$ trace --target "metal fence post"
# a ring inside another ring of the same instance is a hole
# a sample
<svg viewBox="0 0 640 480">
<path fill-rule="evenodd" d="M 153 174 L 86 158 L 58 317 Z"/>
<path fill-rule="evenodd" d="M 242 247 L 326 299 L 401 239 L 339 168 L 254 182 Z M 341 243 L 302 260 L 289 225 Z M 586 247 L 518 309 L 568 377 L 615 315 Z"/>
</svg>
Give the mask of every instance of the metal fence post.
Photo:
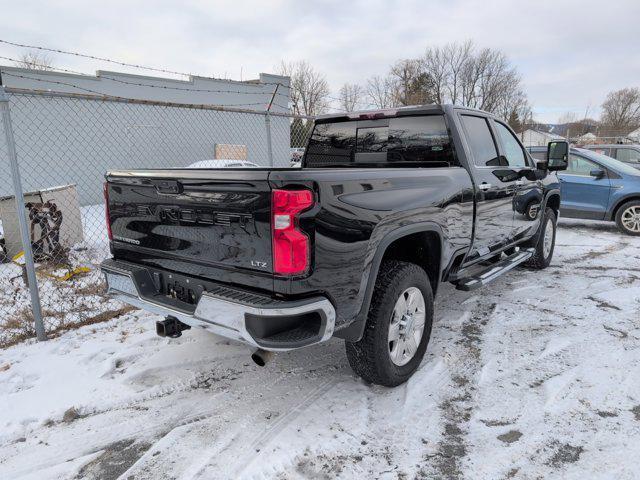
<svg viewBox="0 0 640 480">
<path fill-rule="evenodd" d="M 273 92 L 265 113 L 265 122 L 267 141 L 267 151 L 269 162 L 269 166 L 274 167 L 273 158 L 272 147 L 271 124 L 270 111 L 272 107 L 274 100 L 278 90 L 279 84 L 277 84 Z"/>
<path fill-rule="evenodd" d="M 28 280 L 37 339 L 42 342 L 47 339 L 43 322 L 34 261 L 25 208 L 25 204 L 15 146 L 9 107 L 9 100 L 2 85 L 0 85 L 0 110 L 3 122 L 9 160 L 13 183 L 16 206 L 16 211 L 18 218 L 22 243 L 24 251 L 25 266 Z"/>
<path fill-rule="evenodd" d="M 272 146 L 271 127 L 271 120 L 269 112 L 266 112 L 265 117 L 265 122 L 267 142 L 267 154 L 269 162 L 269 166 L 274 167 L 273 160 Z"/>
</svg>

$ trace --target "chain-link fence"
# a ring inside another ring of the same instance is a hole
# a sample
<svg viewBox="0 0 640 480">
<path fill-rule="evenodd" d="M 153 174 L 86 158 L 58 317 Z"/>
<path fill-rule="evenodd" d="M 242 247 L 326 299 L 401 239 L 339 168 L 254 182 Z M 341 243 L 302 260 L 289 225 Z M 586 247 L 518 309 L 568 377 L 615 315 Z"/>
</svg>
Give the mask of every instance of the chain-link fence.
<svg viewBox="0 0 640 480">
<path fill-rule="evenodd" d="M 548 128 L 541 128 L 538 126 L 529 127 L 525 126 L 518 133 L 519 139 L 527 146 L 544 146 L 551 140 L 565 139 L 574 145 L 579 146 L 604 145 L 627 145 L 640 144 L 640 129 L 623 128 L 621 129 L 602 127 L 595 127 L 591 129 L 558 129 L 550 132 Z"/>
<path fill-rule="evenodd" d="M 118 98 L 7 89 L 8 105 L 24 200 L 27 240 L 20 233 L 16 195 L 4 126 L 0 130 L 0 233 L 2 244 L 0 270 L 0 346 L 35 335 L 34 312 L 27 279 L 29 246 L 32 251 L 44 326 L 49 335 L 74 325 L 89 324 L 110 319 L 123 313 L 127 307 L 106 297 L 99 264 L 109 253 L 102 193 L 105 172 L 113 169 L 178 168 L 205 161 L 204 167 L 237 166 L 245 161 L 260 166 L 296 166 L 310 130 L 312 119 L 285 114 L 237 110 L 204 105 L 189 105 L 142 101 Z"/>
</svg>

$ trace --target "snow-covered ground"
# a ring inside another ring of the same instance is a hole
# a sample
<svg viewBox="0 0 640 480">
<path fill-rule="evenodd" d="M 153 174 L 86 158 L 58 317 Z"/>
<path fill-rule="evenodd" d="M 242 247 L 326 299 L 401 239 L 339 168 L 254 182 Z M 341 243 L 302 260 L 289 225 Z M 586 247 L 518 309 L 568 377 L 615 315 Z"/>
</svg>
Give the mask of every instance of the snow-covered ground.
<svg viewBox="0 0 640 480">
<path fill-rule="evenodd" d="M 340 340 L 278 356 L 263 369 L 252 364 L 246 348 L 194 329 L 174 341 L 154 335 L 154 316 L 137 311 L 104 323 L 72 330 L 44 344 L 28 342 L 0 351 L 0 479 L 93 478 L 100 479 L 359 478 L 408 479 L 418 478 L 521 479 L 546 478 L 581 479 L 638 479 L 640 451 L 640 238 L 624 237 L 609 224 L 562 221 L 553 264 L 545 271 L 516 270 L 475 293 L 458 292 L 446 284 L 438 294 L 434 331 L 422 367 L 406 385 L 393 389 L 366 385 L 350 372 Z"/>
</svg>

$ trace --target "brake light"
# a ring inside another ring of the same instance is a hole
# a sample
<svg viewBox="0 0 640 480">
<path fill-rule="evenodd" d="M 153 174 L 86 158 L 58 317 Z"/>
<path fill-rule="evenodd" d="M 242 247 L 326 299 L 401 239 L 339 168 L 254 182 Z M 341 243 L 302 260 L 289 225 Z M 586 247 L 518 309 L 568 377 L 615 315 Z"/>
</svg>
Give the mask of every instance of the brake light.
<svg viewBox="0 0 640 480">
<path fill-rule="evenodd" d="M 103 190 L 105 203 L 105 216 L 108 238 L 111 242 L 113 239 L 110 220 L 109 198 L 108 187 L 108 182 L 104 182 L 103 186 Z"/>
<path fill-rule="evenodd" d="M 274 274 L 292 275 L 305 273 L 310 268 L 310 246 L 309 237 L 299 229 L 298 220 L 299 214 L 313 206 L 314 202 L 313 191 L 306 190 L 272 190 L 272 229 L 273 263 Z"/>
</svg>

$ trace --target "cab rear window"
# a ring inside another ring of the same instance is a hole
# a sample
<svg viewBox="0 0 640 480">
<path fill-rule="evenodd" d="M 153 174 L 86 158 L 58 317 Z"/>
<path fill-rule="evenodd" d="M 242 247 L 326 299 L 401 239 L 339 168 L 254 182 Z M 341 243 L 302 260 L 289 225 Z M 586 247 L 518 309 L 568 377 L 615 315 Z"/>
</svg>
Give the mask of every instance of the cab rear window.
<svg viewBox="0 0 640 480">
<path fill-rule="evenodd" d="M 387 119 L 363 120 L 316 124 L 309 142 L 305 159 L 305 167 L 329 167 L 398 166 L 443 167 L 458 165 L 455 159 L 451 138 L 442 115 L 400 117 Z"/>
</svg>

